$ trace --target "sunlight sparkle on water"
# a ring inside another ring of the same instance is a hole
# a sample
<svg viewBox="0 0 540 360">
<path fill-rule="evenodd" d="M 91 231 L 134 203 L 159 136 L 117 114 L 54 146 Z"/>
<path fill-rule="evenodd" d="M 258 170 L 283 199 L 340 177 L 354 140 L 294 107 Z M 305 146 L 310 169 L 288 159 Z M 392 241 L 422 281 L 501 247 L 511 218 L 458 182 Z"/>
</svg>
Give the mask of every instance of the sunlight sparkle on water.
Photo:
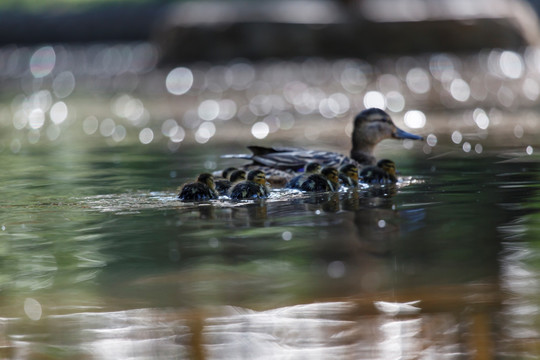
<svg viewBox="0 0 540 360">
<path fill-rule="evenodd" d="M 251 131 L 252 135 L 256 138 L 258 139 L 262 139 L 269 135 L 269 130 L 270 130 L 268 125 L 264 122 L 257 122 L 252 126 Z"/>
<path fill-rule="evenodd" d="M 426 138 L 426 142 L 429 146 L 433 147 L 436 146 L 437 142 L 437 138 L 436 135 L 432 134 L 429 134 Z"/>
<path fill-rule="evenodd" d="M 383 94 L 377 91 L 370 91 L 365 94 L 363 103 L 366 108 L 371 108 L 371 107 L 383 109 L 386 107 L 386 100 Z"/>
<path fill-rule="evenodd" d="M 451 137 L 452 141 L 456 144 L 460 144 L 463 139 L 462 133 L 456 130 L 452 133 Z"/>
<path fill-rule="evenodd" d="M 67 106 L 64 101 L 60 101 L 54 104 L 53 104 L 50 110 L 50 117 L 52 122 L 58 125 L 65 121 L 68 115 L 68 110 Z"/>
<path fill-rule="evenodd" d="M 192 71 L 190 69 L 183 67 L 179 67 L 170 71 L 166 78 L 166 87 L 169 92 L 174 95 L 182 95 L 188 92 L 191 88 L 194 80 Z"/>
<path fill-rule="evenodd" d="M 416 129 L 422 128 L 425 126 L 426 122 L 426 118 L 425 114 L 421 111 L 417 110 L 410 110 L 405 113 L 404 118 L 404 122 L 409 128 Z"/>
<path fill-rule="evenodd" d="M 32 74 L 35 78 L 42 78 L 50 74 L 55 67 L 56 59 L 56 54 L 54 49 L 50 46 L 46 46 L 36 50 L 32 56 L 30 60 L 30 70 Z"/>
<path fill-rule="evenodd" d="M 139 139 L 142 144 L 147 144 L 151 143 L 154 138 L 154 134 L 151 128 L 145 128 L 141 130 L 139 134 Z"/>
</svg>

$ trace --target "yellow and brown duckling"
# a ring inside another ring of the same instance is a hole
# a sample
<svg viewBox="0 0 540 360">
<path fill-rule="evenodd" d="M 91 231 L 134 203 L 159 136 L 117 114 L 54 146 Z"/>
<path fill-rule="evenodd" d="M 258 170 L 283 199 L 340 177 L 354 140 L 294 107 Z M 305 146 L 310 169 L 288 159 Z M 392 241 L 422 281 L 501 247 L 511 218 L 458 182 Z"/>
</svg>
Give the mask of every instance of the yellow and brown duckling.
<svg viewBox="0 0 540 360">
<path fill-rule="evenodd" d="M 252 199 L 262 198 L 261 199 L 267 198 L 270 192 L 266 185 L 266 176 L 264 172 L 260 170 L 253 170 L 248 172 L 247 176 L 247 180 L 241 181 L 232 187 L 229 194 L 230 198 L 235 200 Z"/>
<path fill-rule="evenodd" d="M 346 164 L 353 163 L 359 168 L 376 164 L 376 159 L 373 154 L 375 146 L 384 139 L 406 139 L 419 140 L 423 138 L 400 129 L 394 124 L 390 116 L 383 110 L 376 108 L 370 108 L 359 113 L 354 119 L 352 137 L 352 146 L 349 157 L 342 154 L 333 152 L 286 147 L 274 147 L 248 146 L 253 154 L 229 155 L 224 156 L 252 160 L 251 164 L 244 166 L 247 170 L 257 167 L 263 170 L 271 176 L 273 170 L 291 178 L 293 173 L 300 171 L 309 162 L 317 162 L 324 166 L 333 166 L 337 168 Z"/>
<path fill-rule="evenodd" d="M 357 166 L 353 164 L 348 164 L 341 167 L 339 173 L 339 179 L 342 184 L 343 185 L 347 187 L 356 187 L 358 186 L 359 178 L 359 171 Z"/>
<path fill-rule="evenodd" d="M 372 184 L 389 184 L 397 182 L 397 178 L 395 164 L 392 160 L 387 159 L 383 159 L 378 161 L 376 166 L 369 166 L 363 169 L 360 174 L 361 181 L 365 183 Z"/>
<path fill-rule="evenodd" d="M 312 174 L 301 184 L 300 188 L 302 191 L 313 192 L 322 192 L 335 191 L 339 190 L 339 179 L 338 170 L 333 167 L 324 167 L 319 174 Z"/>
<path fill-rule="evenodd" d="M 205 201 L 218 198 L 218 194 L 215 189 L 214 180 L 213 175 L 208 173 L 202 173 L 197 178 L 196 182 L 187 183 L 183 185 L 179 194 L 178 197 L 181 201 Z"/>
<path fill-rule="evenodd" d="M 237 168 L 235 167 L 229 167 L 225 169 L 219 174 L 220 173 L 214 173 L 212 174 L 216 177 L 214 179 L 216 191 L 221 194 L 222 192 L 227 190 L 230 186 L 230 177 L 232 173 L 233 172 L 237 170 Z"/>
<path fill-rule="evenodd" d="M 321 172 L 321 168 L 322 168 L 320 164 L 316 162 L 310 162 L 305 165 L 303 173 L 294 177 L 289 181 L 287 183 L 285 187 L 287 188 L 294 189 L 300 189 L 301 184 L 305 181 L 306 181 L 309 176 L 313 174 L 318 174 Z"/>
<path fill-rule="evenodd" d="M 218 187 L 217 181 L 216 184 L 216 189 L 220 195 L 224 196 L 227 195 L 232 187 L 241 181 L 242 181 L 246 180 L 247 174 L 245 170 L 233 170 L 228 176 L 228 180 L 221 180 Z"/>
</svg>

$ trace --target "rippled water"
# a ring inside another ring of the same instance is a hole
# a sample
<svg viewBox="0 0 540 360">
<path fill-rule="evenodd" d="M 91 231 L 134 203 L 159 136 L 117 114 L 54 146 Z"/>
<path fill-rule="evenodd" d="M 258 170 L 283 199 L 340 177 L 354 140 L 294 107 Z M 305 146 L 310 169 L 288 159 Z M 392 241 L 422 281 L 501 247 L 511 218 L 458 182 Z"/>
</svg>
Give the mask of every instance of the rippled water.
<svg viewBox="0 0 540 360">
<path fill-rule="evenodd" d="M 253 64 L 243 60 L 221 65 L 193 64 L 171 69 L 156 69 L 156 55 L 148 44 L 67 49 L 62 47 L 14 48 L 0 50 L 3 96 L 0 108 L 0 154 L 2 194 L 0 209 L 0 358 L 106 359 L 141 358 L 183 359 L 426 358 L 524 359 L 540 357 L 540 289 L 538 124 L 540 117 L 534 106 L 540 93 L 537 49 L 528 49 L 520 53 L 495 50 L 464 57 L 443 54 L 365 61 L 313 59 Z M 400 127 L 427 137 L 423 143 L 385 141 L 377 148 L 377 156 L 395 159 L 402 180 L 395 186 L 372 186 L 330 194 L 310 195 L 274 190 L 269 200 L 258 202 L 232 202 L 224 199 L 197 205 L 176 201 L 176 188 L 203 171 L 212 171 L 239 163 L 220 154 L 245 152 L 245 145 L 256 143 L 295 145 L 349 152 L 350 117 L 365 105 L 386 107 Z"/>
<path fill-rule="evenodd" d="M 221 160 L 214 155 L 227 150 L 220 148 L 207 152 L 167 154 L 157 148 L 127 148 L 113 152 L 98 148 L 70 152 L 28 151 L 24 156 L 1 153 L 4 200 L 0 208 L 1 278 L 0 344 L 3 358 L 31 357 L 112 359 L 125 358 L 357 358 L 438 357 L 518 358 L 538 356 L 539 286 L 538 213 L 539 169 L 535 155 L 518 154 L 503 156 L 453 154 L 441 148 L 441 155 L 430 158 L 420 151 L 401 161 L 402 182 L 397 186 L 369 187 L 327 195 L 312 196 L 274 191 L 269 201 L 238 203 L 222 200 L 196 205 L 177 202 L 175 187 L 193 174 L 191 166 Z"/>
</svg>

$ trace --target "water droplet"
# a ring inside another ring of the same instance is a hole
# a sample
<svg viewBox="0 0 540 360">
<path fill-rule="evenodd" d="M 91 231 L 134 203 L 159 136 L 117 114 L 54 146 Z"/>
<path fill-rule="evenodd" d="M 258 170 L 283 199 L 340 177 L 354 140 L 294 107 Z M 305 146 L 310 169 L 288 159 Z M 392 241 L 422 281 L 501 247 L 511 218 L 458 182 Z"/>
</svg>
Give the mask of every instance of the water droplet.
<svg viewBox="0 0 540 360">
<path fill-rule="evenodd" d="M 533 153 L 533 147 L 529 145 L 528 147 L 527 145 L 526 152 L 528 155 L 532 155 Z"/>
</svg>

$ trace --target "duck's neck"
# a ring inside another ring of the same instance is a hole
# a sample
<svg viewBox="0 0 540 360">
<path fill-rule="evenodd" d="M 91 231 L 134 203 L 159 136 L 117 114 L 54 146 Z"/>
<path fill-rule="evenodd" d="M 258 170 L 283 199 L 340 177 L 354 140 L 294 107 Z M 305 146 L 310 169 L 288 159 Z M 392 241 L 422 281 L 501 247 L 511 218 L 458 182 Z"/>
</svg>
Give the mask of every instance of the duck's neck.
<svg viewBox="0 0 540 360">
<path fill-rule="evenodd" d="M 376 164 L 376 159 L 373 154 L 377 142 L 370 141 L 370 137 L 364 132 L 355 132 L 352 137 L 352 141 L 351 158 L 358 162 L 361 165 L 367 166 Z"/>
<path fill-rule="evenodd" d="M 351 151 L 351 158 L 353 159 L 361 165 L 367 166 L 376 164 L 376 158 L 374 157 L 372 149 L 357 149 L 353 147 Z"/>
</svg>

